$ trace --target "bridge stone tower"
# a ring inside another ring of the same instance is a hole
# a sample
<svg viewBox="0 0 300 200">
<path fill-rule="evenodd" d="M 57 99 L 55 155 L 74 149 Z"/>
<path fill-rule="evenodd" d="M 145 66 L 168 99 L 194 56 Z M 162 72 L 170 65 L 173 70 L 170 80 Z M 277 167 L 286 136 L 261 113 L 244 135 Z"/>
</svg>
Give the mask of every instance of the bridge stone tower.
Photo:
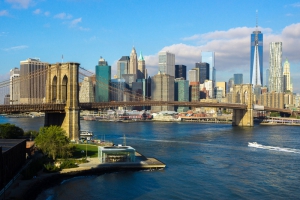
<svg viewBox="0 0 300 200">
<path fill-rule="evenodd" d="M 66 132 L 68 137 L 72 140 L 79 140 L 80 120 L 79 97 L 78 73 L 79 71 L 79 63 L 56 63 L 48 66 L 46 84 L 46 96 L 45 103 L 65 103 L 66 105 L 64 113 L 49 113 L 49 112 L 45 114 L 45 126 L 56 125 L 61 126 Z"/>
<path fill-rule="evenodd" d="M 247 109 L 235 109 L 233 110 L 232 123 L 233 126 L 246 126 L 250 127 L 253 126 L 253 93 L 252 84 L 238 84 L 233 86 L 233 103 L 247 104 Z"/>
</svg>

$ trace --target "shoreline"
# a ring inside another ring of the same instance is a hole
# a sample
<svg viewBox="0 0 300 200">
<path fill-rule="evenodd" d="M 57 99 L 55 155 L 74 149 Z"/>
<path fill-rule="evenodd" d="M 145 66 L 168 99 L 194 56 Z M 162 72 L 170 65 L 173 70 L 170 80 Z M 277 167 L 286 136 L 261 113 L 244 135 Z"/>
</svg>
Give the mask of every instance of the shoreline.
<svg viewBox="0 0 300 200">
<path fill-rule="evenodd" d="M 137 152 L 136 153 L 136 162 L 128 163 L 108 163 L 100 164 L 98 158 L 89 158 L 89 162 L 81 164 L 76 168 L 72 168 L 64 169 L 58 172 L 48 173 L 40 171 L 36 177 L 29 180 L 22 180 L 21 176 L 13 182 L 13 183 L 5 192 L 0 198 L 1 199 L 16 199 L 29 200 L 36 199 L 43 191 L 55 186 L 59 184 L 68 179 L 80 176 L 98 176 L 109 173 L 121 172 L 130 171 L 155 170 L 164 169 L 166 165 L 160 161 L 155 158 L 148 158 Z"/>
</svg>

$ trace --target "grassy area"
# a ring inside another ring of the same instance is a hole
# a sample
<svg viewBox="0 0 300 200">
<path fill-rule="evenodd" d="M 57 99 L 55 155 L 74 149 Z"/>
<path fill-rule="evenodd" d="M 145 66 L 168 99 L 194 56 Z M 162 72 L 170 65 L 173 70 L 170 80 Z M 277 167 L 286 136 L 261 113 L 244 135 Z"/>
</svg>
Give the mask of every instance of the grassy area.
<svg viewBox="0 0 300 200">
<path fill-rule="evenodd" d="M 75 158 L 85 158 L 86 156 L 86 147 L 87 149 L 87 156 L 90 157 L 98 157 L 98 146 L 94 145 L 86 144 L 88 145 L 84 144 L 75 144 L 74 146 L 76 147 L 75 152 L 74 152 L 72 157 Z"/>
</svg>

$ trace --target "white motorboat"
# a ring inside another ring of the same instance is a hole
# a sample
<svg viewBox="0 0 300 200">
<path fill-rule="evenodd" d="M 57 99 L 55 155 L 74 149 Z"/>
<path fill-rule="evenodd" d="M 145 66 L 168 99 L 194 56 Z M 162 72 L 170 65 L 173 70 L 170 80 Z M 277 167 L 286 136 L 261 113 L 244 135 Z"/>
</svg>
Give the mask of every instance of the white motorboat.
<svg viewBox="0 0 300 200">
<path fill-rule="evenodd" d="M 248 142 L 248 146 L 251 147 L 260 147 L 263 145 L 256 143 L 258 142 Z"/>
</svg>

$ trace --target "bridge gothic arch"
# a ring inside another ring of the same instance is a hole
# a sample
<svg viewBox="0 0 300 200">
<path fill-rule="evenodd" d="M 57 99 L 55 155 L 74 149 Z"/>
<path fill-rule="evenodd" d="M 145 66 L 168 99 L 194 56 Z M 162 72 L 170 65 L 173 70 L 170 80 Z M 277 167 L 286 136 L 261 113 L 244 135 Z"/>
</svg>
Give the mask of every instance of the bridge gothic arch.
<svg viewBox="0 0 300 200">
<path fill-rule="evenodd" d="M 252 84 L 235 84 L 233 88 L 233 103 L 245 104 L 247 105 L 247 109 L 235 109 L 233 110 L 232 123 L 233 126 L 253 126 L 253 93 Z"/>
<path fill-rule="evenodd" d="M 45 126 L 56 125 L 61 126 L 65 130 L 68 137 L 72 140 L 78 140 L 79 138 L 80 122 L 79 117 L 79 95 L 78 91 L 79 87 L 78 80 L 79 63 L 58 63 L 54 64 L 47 65 L 46 91 L 46 98 L 45 103 L 54 103 L 65 104 L 65 113 L 45 113 Z"/>
</svg>

